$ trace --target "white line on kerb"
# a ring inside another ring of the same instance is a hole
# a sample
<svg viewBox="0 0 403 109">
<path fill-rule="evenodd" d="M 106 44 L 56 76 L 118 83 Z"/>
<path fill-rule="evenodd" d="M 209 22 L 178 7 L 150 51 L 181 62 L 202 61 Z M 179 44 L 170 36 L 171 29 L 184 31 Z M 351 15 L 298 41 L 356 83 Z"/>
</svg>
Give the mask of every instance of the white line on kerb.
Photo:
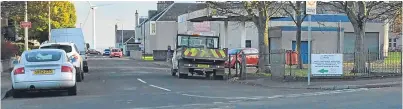
<svg viewBox="0 0 403 109">
<path fill-rule="evenodd" d="M 167 91 L 171 91 L 171 90 L 157 86 L 153 85 L 148 85 L 152 87 L 153 87 Z"/>
<path fill-rule="evenodd" d="M 148 82 L 146 82 L 139 78 L 136 79 L 141 82 L 146 84 Z"/>
</svg>

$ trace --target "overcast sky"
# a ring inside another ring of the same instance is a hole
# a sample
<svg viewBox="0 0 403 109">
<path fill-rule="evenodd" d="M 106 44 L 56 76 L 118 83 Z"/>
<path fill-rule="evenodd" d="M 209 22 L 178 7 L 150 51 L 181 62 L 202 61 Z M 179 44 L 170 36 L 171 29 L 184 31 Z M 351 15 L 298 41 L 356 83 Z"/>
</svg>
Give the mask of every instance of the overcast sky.
<svg viewBox="0 0 403 109">
<path fill-rule="evenodd" d="M 117 19 L 120 19 L 120 23 L 124 22 L 123 23 L 123 29 L 128 30 L 134 30 L 135 23 L 135 11 L 138 10 L 139 16 L 147 16 L 148 10 L 155 9 L 157 8 L 157 1 L 100 1 L 98 2 L 93 0 L 92 5 L 100 5 L 96 10 L 96 37 L 97 49 L 101 49 L 114 46 L 115 39 L 114 38 L 114 26 L 117 22 Z M 83 30 L 86 42 L 91 44 L 92 42 L 92 12 L 90 12 L 90 7 L 87 1 L 74 1 L 73 3 L 75 4 L 77 16 L 77 22 L 76 27 L 80 29 L 80 23 L 82 23 L 81 27 Z M 118 24 L 118 28 L 120 29 L 122 24 Z M 84 19 L 88 16 L 87 20 Z"/>
</svg>

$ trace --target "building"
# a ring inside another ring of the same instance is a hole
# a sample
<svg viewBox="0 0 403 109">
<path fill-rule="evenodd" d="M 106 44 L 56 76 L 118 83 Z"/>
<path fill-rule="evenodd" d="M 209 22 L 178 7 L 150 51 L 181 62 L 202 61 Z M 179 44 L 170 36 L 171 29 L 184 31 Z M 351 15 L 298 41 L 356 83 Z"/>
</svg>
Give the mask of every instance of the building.
<svg viewBox="0 0 403 109">
<path fill-rule="evenodd" d="M 198 22 L 189 22 L 192 21 L 203 21 L 210 22 L 211 28 L 216 34 L 220 35 L 221 47 L 230 48 L 240 48 L 247 47 L 258 48 L 258 31 L 252 21 L 242 21 L 231 19 L 229 19 L 237 16 L 229 16 L 227 25 L 223 19 L 227 18 L 213 18 L 209 9 L 203 9 L 179 16 L 178 33 L 185 33 L 190 30 L 194 30 L 194 23 L 200 23 Z M 338 14 L 318 14 L 316 15 L 312 15 L 312 20 L 311 24 L 312 28 L 312 51 L 319 51 L 337 53 L 335 52 L 346 53 L 354 53 L 355 37 L 353 26 L 346 15 Z M 295 24 L 291 17 L 279 17 L 272 18 L 269 24 L 272 30 L 269 32 L 270 48 L 275 49 L 295 50 L 296 30 Z M 365 47 L 376 54 L 380 54 L 383 49 L 385 31 L 383 22 L 369 21 L 366 25 L 366 31 L 364 43 Z M 305 55 L 308 50 L 307 45 L 307 35 L 308 18 L 305 18 L 302 27 L 302 36 L 301 53 Z M 307 63 L 307 58 L 303 58 L 303 62 Z M 381 55 L 377 55 L 379 58 Z"/>
<path fill-rule="evenodd" d="M 401 34 L 399 33 L 389 33 L 388 48 L 389 51 L 401 51 L 402 40 L 399 38 L 401 38 Z"/>
<path fill-rule="evenodd" d="M 197 10 L 201 9 L 206 8 L 206 4 L 202 3 L 184 3 L 164 2 L 158 2 L 157 6 L 158 8 L 155 15 L 154 14 L 149 12 L 149 16 L 148 19 L 142 22 L 137 26 L 136 27 L 136 36 L 140 36 L 142 40 L 142 44 L 144 45 L 143 49 L 146 54 L 152 54 L 154 49 L 155 50 L 167 50 L 168 45 L 169 46 L 174 46 L 175 38 L 177 34 L 178 27 L 177 18 L 180 15 Z"/>
<path fill-rule="evenodd" d="M 131 47 L 127 47 L 129 42 L 129 44 L 132 43 L 136 43 L 135 34 L 135 30 L 120 30 L 116 29 L 119 27 L 116 25 L 115 26 L 115 48 L 121 48 L 123 49 L 123 53 L 126 55 L 127 55 L 129 50 L 133 50 L 135 49 Z M 122 40 L 123 37 L 123 42 Z"/>
</svg>

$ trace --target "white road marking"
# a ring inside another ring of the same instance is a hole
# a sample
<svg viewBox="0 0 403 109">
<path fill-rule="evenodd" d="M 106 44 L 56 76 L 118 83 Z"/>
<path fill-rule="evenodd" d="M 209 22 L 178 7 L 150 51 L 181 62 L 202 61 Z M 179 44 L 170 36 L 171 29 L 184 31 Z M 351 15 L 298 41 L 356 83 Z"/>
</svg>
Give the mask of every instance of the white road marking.
<svg viewBox="0 0 403 109">
<path fill-rule="evenodd" d="M 139 78 L 137 78 L 137 80 L 143 83 L 147 84 L 148 83 Z"/>
<path fill-rule="evenodd" d="M 282 95 L 266 96 L 259 96 L 241 97 L 224 97 L 206 96 L 198 95 L 184 94 L 180 94 L 184 96 L 197 97 L 202 98 L 219 99 L 242 99 L 254 99 L 252 100 L 261 99 L 266 99 L 283 98 L 291 98 L 295 97 L 310 96 L 327 95 L 331 94 L 346 93 L 362 91 L 369 90 L 366 88 L 363 88 L 359 89 L 349 89 L 339 90 L 331 91 L 313 92 L 309 93 L 293 94 Z"/>
<path fill-rule="evenodd" d="M 149 86 L 157 88 L 163 90 L 167 91 L 171 91 L 171 90 L 157 86 L 153 85 L 149 85 Z"/>
</svg>

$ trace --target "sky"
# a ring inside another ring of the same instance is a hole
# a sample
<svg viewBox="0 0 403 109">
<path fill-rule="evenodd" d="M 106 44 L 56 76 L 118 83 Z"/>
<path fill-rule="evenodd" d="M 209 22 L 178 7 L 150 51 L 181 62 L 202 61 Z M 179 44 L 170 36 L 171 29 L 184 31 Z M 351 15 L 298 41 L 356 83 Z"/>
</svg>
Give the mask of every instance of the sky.
<svg viewBox="0 0 403 109">
<path fill-rule="evenodd" d="M 115 46 L 115 38 L 114 27 L 119 19 L 118 29 L 121 29 L 122 25 L 124 30 L 134 30 L 135 22 L 135 13 L 137 9 L 140 16 L 147 16 L 148 10 L 157 10 L 157 1 L 91 1 L 91 4 L 100 6 L 95 10 L 96 16 L 96 41 L 97 49 L 102 49 Z M 85 1 L 72 1 L 75 5 L 77 17 L 77 21 L 76 26 L 78 28 L 82 28 L 84 33 L 85 41 L 88 43 L 92 44 L 92 25 L 93 25 L 92 21 L 93 16 L 90 7 L 89 3 Z"/>
</svg>

